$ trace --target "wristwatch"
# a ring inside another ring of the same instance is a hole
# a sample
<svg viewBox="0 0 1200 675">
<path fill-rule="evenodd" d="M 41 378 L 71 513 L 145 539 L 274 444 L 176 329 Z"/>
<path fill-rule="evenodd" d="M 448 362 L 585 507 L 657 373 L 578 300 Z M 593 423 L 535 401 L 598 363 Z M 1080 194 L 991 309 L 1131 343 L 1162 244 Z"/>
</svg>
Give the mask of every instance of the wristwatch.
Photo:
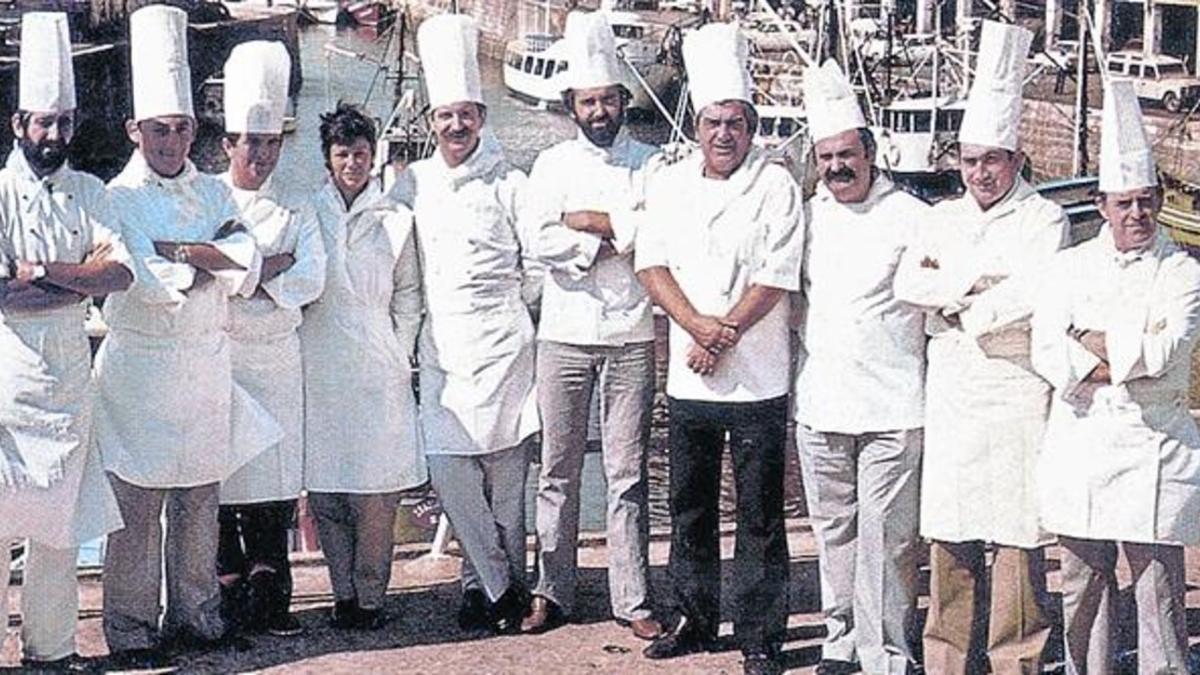
<svg viewBox="0 0 1200 675">
<path fill-rule="evenodd" d="M 48 272 L 46 266 L 40 262 L 34 265 L 31 278 L 31 281 L 37 281 L 46 277 Z"/>
<path fill-rule="evenodd" d="M 183 264 L 187 264 L 189 261 L 189 256 L 186 244 L 180 244 L 175 247 L 173 254 L 173 262 Z"/>
</svg>

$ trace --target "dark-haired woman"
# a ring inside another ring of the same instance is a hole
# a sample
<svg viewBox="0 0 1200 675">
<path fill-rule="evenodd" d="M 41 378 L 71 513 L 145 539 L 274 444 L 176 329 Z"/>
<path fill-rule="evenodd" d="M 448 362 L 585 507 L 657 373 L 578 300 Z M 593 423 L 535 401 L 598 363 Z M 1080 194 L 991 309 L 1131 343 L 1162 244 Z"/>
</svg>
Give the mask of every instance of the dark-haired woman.
<svg viewBox="0 0 1200 675">
<path fill-rule="evenodd" d="M 329 176 L 314 201 L 327 253 L 327 279 L 323 296 L 306 309 L 301 335 L 305 376 L 305 482 L 336 600 L 332 621 L 336 627 L 375 629 L 384 623 L 382 606 L 391 571 L 394 515 L 400 491 L 426 481 L 426 468 L 419 448 L 415 401 L 410 384 L 410 361 L 420 320 L 421 298 L 411 212 L 386 197 L 371 172 L 376 136 L 373 122 L 357 109 L 343 105 L 320 119 L 322 148 Z"/>
</svg>

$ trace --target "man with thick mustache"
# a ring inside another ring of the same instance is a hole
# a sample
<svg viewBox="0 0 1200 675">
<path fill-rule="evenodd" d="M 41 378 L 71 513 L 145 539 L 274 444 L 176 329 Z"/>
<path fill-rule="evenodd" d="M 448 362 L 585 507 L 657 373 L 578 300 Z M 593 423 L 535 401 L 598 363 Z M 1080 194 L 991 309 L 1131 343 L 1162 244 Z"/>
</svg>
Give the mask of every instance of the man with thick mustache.
<svg viewBox="0 0 1200 675">
<path fill-rule="evenodd" d="M 1033 365 L 1055 388 L 1038 472 L 1041 513 L 1044 528 L 1057 535 L 1061 553 L 1065 656 L 1068 673 L 1111 673 L 1116 639 L 1118 546 L 1131 570 L 1137 610 L 1138 672 L 1188 673 L 1184 546 L 1200 544 L 1200 434 L 1186 404 L 1191 383 L 1191 357 L 1200 325 L 1200 265 L 1158 228 L 1157 215 L 1162 203 L 1152 150 L 1143 126 L 1139 102 L 1131 83 L 1116 81 L 1106 87 L 1102 129 L 1098 204 L 1106 223 L 1096 238 L 1062 252 L 1054 261 L 1032 322 Z"/>
<path fill-rule="evenodd" d="M 876 145 L 851 86 L 835 62 L 829 61 L 805 77 L 805 99 L 820 184 L 808 204 L 808 227 L 797 316 L 799 338 L 794 395 L 800 465 L 819 558 L 822 605 L 828 631 L 816 673 L 823 675 L 857 672 L 904 675 L 916 664 L 906 633 L 915 608 L 918 555 L 918 487 L 924 409 L 925 342 L 923 310 L 895 298 L 892 285 L 898 261 L 929 212 L 928 205 L 900 190 L 874 167 Z"/>
<path fill-rule="evenodd" d="M 78 606 L 76 558 L 78 545 L 120 527 L 119 513 L 91 440 L 90 351 L 83 324 L 89 298 L 125 290 L 133 280 L 127 250 L 119 237 L 111 231 L 104 186 L 97 178 L 66 166 L 67 148 L 74 134 L 76 96 L 67 14 L 32 12 L 22 16 L 18 108 L 11 121 L 17 142 L 0 174 L 0 613 L 7 633 L 10 548 L 13 539 L 28 539 L 23 580 L 21 629 L 23 666 L 38 671 L 68 670 L 76 666 L 74 638 Z"/>
<path fill-rule="evenodd" d="M 283 144 L 282 129 L 292 62 L 282 42 L 252 41 L 235 45 L 225 65 L 224 110 L 226 136 L 221 143 L 230 161 L 229 170 L 222 176 L 264 260 L 258 286 L 250 298 L 234 297 L 229 307 L 234 379 L 269 411 L 284 430 L 285 438 L 222 482 L 220 495 L 218 569 L 227 611 L 242 627 L 263 629 L 275 635 L 295 635 L 301 627 L 288 611 L 293 586 L 288 555 L 288 533 L 302 487 L 304 460 L 304 387 L 298 331 L 302 307 L 318 299 L 324 286 L 326 255 L 317 216 L 311 205 L 292 202 L 273 178 Z"/>
<path fill-rule="evenodd" d="M 96 438 L 126 526 L 109 536 L 104 577 L 104 633 L 116 667 L 147 664 L 160 656 L 152 650 L 167 642 L 211 642 L 225 635 L 216 570 L 219 483 L 282 437 L 278 424 L 233 381 L 227 323 L 228 298 L 234 295 L 250 296 L 256 289 L 262 260 L 254 241 L 236 222 L 236 208 L 225 185 L 217 177 L 201 174 L 187 158 L 195 128 L 187 53 L 187 14 L 167 5 L 149 5 L 130 16 L 134 117 L 125 127 L 136 148 L 124 170 L 109 183 L 109 196 L 134 262 L 135 280 L 128 292 L 111 296 L 103 309 L 110 330 L 97 356 L 95 377 L 98 391 Z M 165 614 L 159 597 L 162 584 L 166 588 Z M 159 584 L 165 555 L 166 583 Z"/>
<path fill-rule="evenodd" d="M 1064 210 L 1041 196 L 1019 175 L 1024 159 L 1017 142 L 1025 61 L 1031 34 L 1018 26 L 984 22 L 977 70 L 959 136 L 959 165 L 969 194 L 937 204 L 920 238 L 902 257 L 895 281 L 896 297 L 926 308 L 929 339 L 926 389 L 925 444 L 922 462 L 920 533 L 931 541 L 931 604 L 924 631 L 924 663 L 930 673 L 963 673 L 987 666 L 971 657 L 986 652 L 993 673 L 1036 673 L 1049 632 L 1043 547 L 1053 539 L 1040 528 L 1035 491 L 1035 467 L 1049 404 L 1049 388 L 1030 365 L 1029 324 L 1036 288 L 1034 281 L 1068 237 Z M 975 644 L 974 635 L 986 636 L 986 644 Z M 988 543 L 995 551 L 988 566 Z"/>
<path fill-rule="evenodd" d="M 654 383 L 654 332 L 650 301 L 633 272 L 634 213 L 642 170 L 656 149 L 632 139 L 623 127 L 629 92 L 608 21 L 603 12 L 573 12 L 567 17 L 566 38 L 570 51 L 563 103 L 578 126 L 577 137 L 542 151 L 533 167 L 521 214 L 525 230 L 537 233 L 531 255 L 548 269 L 541 306 L 537 368 L 539 407 L 544 424 L 541 471 L 537 492 L 538 574 L 531 610 L 522 627 L 525 632 L 544 632 L 563 622 L 574 608 L 580 489 L 593 386 L 600 386 L 602 450 L 608 497 L 609 586 L 612 615 L 642 639 L 656 638 L 662 629 L 653 619 L 648 588 L 648 519 L 646 457 Z"/>
<path fill-rule="evenodd" d="M 751 100 L 752 83 L 745 67 L 748 47 L 736 24 L 710 24 L 684 37 L 683 54 L 689 77 L 700 151 L 654 173 L 647 188 L 644 225 L 637 231 L 635 267 L 651 298 L 670 316 L 668 380 L 671 537 L 670 569 L 675 613 L 669 632 L 644 650 L 646 657 L 659 660 L 713 647 L 719 624 L 720 576 L 719 499 L 722 457 L 728 436 L 737 494 L 737 539 L 734 560 L 734 635 L 744 656 L 745 673 L 781 673 L 778 653 L 786 628 L 788 555 L 783 516 L 784 453 L 791 365 L 787 293 L 799 290 L 804 217 L 800 190 L 786 170 L 770 161 L 751 144 L 758 118 Z"/>
<path fill-rule="evenodd" d="M 427 310 L 418 343 L 421 421 L 431 480 L 465 553 L 459 623 L 466 631 L 518 632 L 528 604 L 525 575 L 525 486 L 529 463 L 521 441 L 537 430 L 534 385 L 534 328 L 523 293 L 527 275 L 521 257 L 530 246 L 517 224 L 518 196 L 526 181 L 525 175 L 509 164 L 498 141 L 484 126 L 486 120 L 477 57 L 478 28 L 470 16 L 440 15 L 423 21 L 418 32 L 418 45 L 429 94 L 432 124 L 439 145 L 436 155 L 411 165 L 396 185 L 397 200 L 413 208 Z"/>
</svg>

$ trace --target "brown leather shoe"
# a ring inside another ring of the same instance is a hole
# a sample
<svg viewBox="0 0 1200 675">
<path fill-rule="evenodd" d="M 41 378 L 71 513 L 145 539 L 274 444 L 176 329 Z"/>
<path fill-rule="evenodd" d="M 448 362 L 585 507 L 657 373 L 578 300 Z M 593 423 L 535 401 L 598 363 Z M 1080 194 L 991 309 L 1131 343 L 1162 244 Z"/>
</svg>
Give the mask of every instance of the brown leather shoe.
<svg viewBox="0 0 1200 675">
<path fill-rule="evenodd" d="M 654 640 L 663 635 L 663 629 L 661 624 L 653 619 L 648 618 L 634 620 L 629 622 L 629 626 L 634 636 L 643 640 Z"/>
<path fill-rule="evenodd" d="M 565 624 L 565 615 L 559 606 L 547 598 L 535 595 L 530 604 L 529 612 L 522 621 L 520 628 L 522 633 L 541 634 Z"/>
</svg>

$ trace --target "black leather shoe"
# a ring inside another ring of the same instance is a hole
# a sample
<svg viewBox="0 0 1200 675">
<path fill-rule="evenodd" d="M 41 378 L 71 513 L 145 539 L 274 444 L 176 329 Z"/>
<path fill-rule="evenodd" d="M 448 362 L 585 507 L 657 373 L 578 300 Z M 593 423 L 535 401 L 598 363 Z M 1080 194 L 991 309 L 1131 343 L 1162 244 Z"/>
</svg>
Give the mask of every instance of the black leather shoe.
<svg viewBox="0 0 1200 675">
<path fill-rule="evenodd" d="M 848 675 L 860 672 L 860 666 L 854 662 L 830 659 L 822 659 L 817 666 L 815 671 L 816 675 Z"/>
<path fill-rule="evenodd" d="M 782 675 L 783 669 L 776 656 L 770 653 L 758 652 L 760 653 L 745 654 L 743 662 L 743 671 L 744 675 Z"/>
<path fill-rule="evenodd" d="M 56 660 L 39 660 L 23 658 L 21 662 L 21 672 L 40 673 L 80 673 L 92 671 L 93 665 L 92 661 L 77 654 L 73 654 Z"/>
<path fill-rule="evenodd" d="M 457 618 L 458 626 L 463 630 L 469 632 L 489 631 L 491 629 L 489 601 L 483 591 L 478 589 L 470 589 L 463 592 L 462 602 L 458 611 Z"/>
<path fill-rule="evenodd" d="M 355 628 L 362 630 L 368 630 L 373 631 L 382 628 L 387 622 L 387 617 L 383 610 L 378 608 L 371 609 L 361 608 L 356 608 Z"/>
<path fill-rule="evenodd" d="M 268 633 L 274 636 L 281 637 L 290 637 L 299 635 L 304 632 L 304 628 L 294 616 L 287 612 L 283 612 L 268 618 L 267 629 Z"/>
<path fill-rule="evenodd" d="M 110 653 L 103 661 L 102 670 L 106 671 L 115 670 L 152 670 L 166 667 L 170 662 L 169 656 L 161 650 L 152 648 L 123 650 Z"/>
<path fill-rule="evenodd" d="M 340 601 L 336 601 L 331 617 L 331 623 L 334 628 L 343 629 L 352 629 L 357 627 L 356 624 L 358 613 L 358 606 L 356 600 L 344 600 Z"/>
<path fill-rule="evenodd" d="M 500 634 L 514 634 L 520 632 L 522 622 L 529 607 L 529 597 L 525 590 L 518 585 L 512 584 L 493 605 L 491 615 L 493 629 Z"/>
<path fill-rule="evenodd" d="M 651 659 L 668 659 L 702 651 L 709 650 L 713 642 L 712 637 L 704 634 L 685 616 L 681 615 L 672 628 L 663 635 L 650 643 L 642 652 L 645 657 Z"/>
</svg>

